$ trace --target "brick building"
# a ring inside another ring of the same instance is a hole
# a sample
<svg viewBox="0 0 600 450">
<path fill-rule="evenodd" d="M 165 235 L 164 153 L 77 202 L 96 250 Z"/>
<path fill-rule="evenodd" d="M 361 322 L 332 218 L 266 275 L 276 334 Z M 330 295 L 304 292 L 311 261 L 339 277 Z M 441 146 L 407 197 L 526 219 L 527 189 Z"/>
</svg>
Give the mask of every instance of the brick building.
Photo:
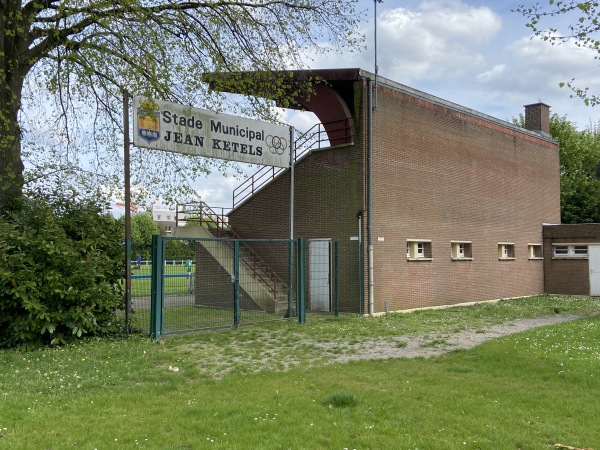
<svg viewBox="0 0 600 450">
<path fill-rule="evenodd" d="M 585 224 L 544 225 L 543 230 L 545 285 L 545 292 L 559 294 L 600 296 L 600 223 L 587 223 Z"/>
<path fill-rule="evenodd" d="M 314 147 L 296 161 L 294 189 L 294 237 L 314 238 L 317 247 L 328 240 L 340 242 L 340 299 L 342 310 L 379 312 L 537 294 L 544 292 L 542 223 L 560 223 L 559 146 L 549 135 L 549 107 L 541 103 L 526 106 L 526 129 L 435 97 L 380 77 L 375 85 L 373 74 L 359 69 L 313 70 L 322 80 L 311 97 L 297 97 L 298 108 L 315 112 L 328 138 L 328 145 Z M 257 189 L 252 179 L 252 191 L 236 202 L 228 222 L 238 235 L 247 238 L 285 238 L 289 236 L 289 214 L 290 170 L 283 170 Z M 292 73 L 293 80 L 302 80 L 308 73 L 301 71 Z M 372 249 L 372 272 L 369 268 L 369 243 Z M 268 259 L 277 255 L 263 255 Z"/>
</svg>

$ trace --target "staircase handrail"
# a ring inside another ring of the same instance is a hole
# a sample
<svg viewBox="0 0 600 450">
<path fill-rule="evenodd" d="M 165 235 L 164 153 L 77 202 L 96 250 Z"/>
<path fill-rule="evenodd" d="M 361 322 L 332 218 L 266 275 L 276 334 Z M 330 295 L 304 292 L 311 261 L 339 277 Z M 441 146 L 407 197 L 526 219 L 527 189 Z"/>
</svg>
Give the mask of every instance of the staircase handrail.
<svg viewBox="0 0 600 450">
<path fill-rule="evenodd" d="M 316 124 L 306 132 L 302 134 L 295 140 L 294 151 L 294 161 L 298 161 L 312 149 L 316 148 L 320 150 L 322 144 L 329 141 L 328 135 L 325 126 L 334 131 L 341 131 L 344 135 L 343 139 L 345 143 L 351 143 L 352 139 L 352 130 L 348 119 Z M 252 195 L 259 189 L 285 170 L 285 168 L 267 166 L 263 166 L 234 189 L 233 194 L 233 208 Z"/>
<path fill-rule="evenodd" d="M 230 236 L 239 240 L 242 246 L 249 251 L 252 258 L 252 264 L 241 257 L 242 262 L 252 271 L 254 278 L 259 278 L 262 282 L 268 286 L 272 286 L 274 300 L 276 301 L 277 297 L 277 282 L 278 276 L 276 271 L 246 242 L 233 230 L 229 227 L 227 213 L 231 208 L 213 207 L 219 209 L 220 213 L 215 212 L 213 208 L 208 206 L 204 202 L 196 203 L 177 204 L 176 211 L 176 227 L 181 223 L 196 223 L 208 229 L 215 237 Z M 256 262 L 261 264 L 268 270 L 257 270 Z M 267 271 L 273 275 L 268 277 Z"/>
</svg>

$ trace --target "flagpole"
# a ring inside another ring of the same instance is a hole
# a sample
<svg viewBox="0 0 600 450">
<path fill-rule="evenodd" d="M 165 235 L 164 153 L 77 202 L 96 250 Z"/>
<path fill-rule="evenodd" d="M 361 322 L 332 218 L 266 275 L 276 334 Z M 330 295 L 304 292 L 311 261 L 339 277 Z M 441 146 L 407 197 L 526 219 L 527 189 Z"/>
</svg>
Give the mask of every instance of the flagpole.
<svg viewBox="0 0 600 450">
<path fill-rule="evenodd" d="M 384 0 L 374 0 L 374 70 L 375 74 L 374 85 L 374 91 L 375 97 L 374 106 L 373 110 L 377 110 L 378 106 L 377 83 L 378 85 L 378 60 L 377 49 L 378 51 L 377 42 L 377 4 L 382 2 Z"/>
</svg>

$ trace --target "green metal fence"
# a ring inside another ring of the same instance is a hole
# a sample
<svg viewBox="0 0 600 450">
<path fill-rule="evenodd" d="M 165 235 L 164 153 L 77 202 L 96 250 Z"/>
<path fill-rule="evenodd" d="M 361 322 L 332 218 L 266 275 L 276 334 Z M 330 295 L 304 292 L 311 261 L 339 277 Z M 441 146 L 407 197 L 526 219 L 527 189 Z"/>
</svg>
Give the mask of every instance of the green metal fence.
<svg viewBox="0 0 600 450">
<path fill-rule="evenodd" d="M 303 280 L 304 260 L 302 255 L 303 247 L 297 241 L 283 240 L 255 240 L 163 237 L 158 235 L 153 237 L 153 255 L 152 259 L 149 297 L 133 295 L 134 319 L 145 315 L 138 315 L 139 311 L 150 311 L 150 333 L 153 337 L 196 330 L 236 326 L 266 321 L 290 319 L 304 321 L 302 294 L 298 280 Z M 182 265 L 171 264 L 163 257 L 167 253 L 173 255 L 168 246 L 177 246 L 184 248 L 193 248 L 193 259 Z"/>
<path fill-rule="evenodd" d="M 292 320 L 304 323 L 308 317 L 351 313 L 360 314 L 364 313 L 361 249 L 356 241 L 339 242 L 326 239 L 270 240 L 252 240 L 213 238 L 183 238 L 157 236 L 153 238 L 152 261 L 132 265 L 132 329 L 149 333 L 154 337 L 197 330 L 223 328 L 275 320 Z"/>
</svg>

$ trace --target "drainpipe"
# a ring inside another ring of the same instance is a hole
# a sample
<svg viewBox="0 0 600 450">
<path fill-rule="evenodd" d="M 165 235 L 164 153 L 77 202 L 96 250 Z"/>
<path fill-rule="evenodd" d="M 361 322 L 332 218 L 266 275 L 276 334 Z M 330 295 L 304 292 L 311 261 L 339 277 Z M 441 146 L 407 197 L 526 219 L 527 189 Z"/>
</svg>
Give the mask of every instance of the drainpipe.
<svg viewBox="0 0 600 450">
<path fill-rule="evenodd" d="M 373 244 L 372 221 L 372 188 L 372 166 L 373 150 L 372 146 L 373 140 L 372 136 L 373 120 L 373 109 L 372 94 L 373 84 L 371 79 L 367 77 L 367 111 L 368 115 L 367 126 L 367 211 L 367 235 L 368 257 L 368 287 L 369 285 L 368 297 L 369 315 L 374 316 L 374 281 Z"/>
<path fill-rule="evenodd" d="M 359 259 L 358 266 L 359 272 L 360 300 L 360 305 L 359 312 L 361 315 L 364 314 L 364 252 L 362 232 L 362 226 L 363 212 L 362 210 L 357 213 L 358 223 L 358 237 Z"/>
</svg>

